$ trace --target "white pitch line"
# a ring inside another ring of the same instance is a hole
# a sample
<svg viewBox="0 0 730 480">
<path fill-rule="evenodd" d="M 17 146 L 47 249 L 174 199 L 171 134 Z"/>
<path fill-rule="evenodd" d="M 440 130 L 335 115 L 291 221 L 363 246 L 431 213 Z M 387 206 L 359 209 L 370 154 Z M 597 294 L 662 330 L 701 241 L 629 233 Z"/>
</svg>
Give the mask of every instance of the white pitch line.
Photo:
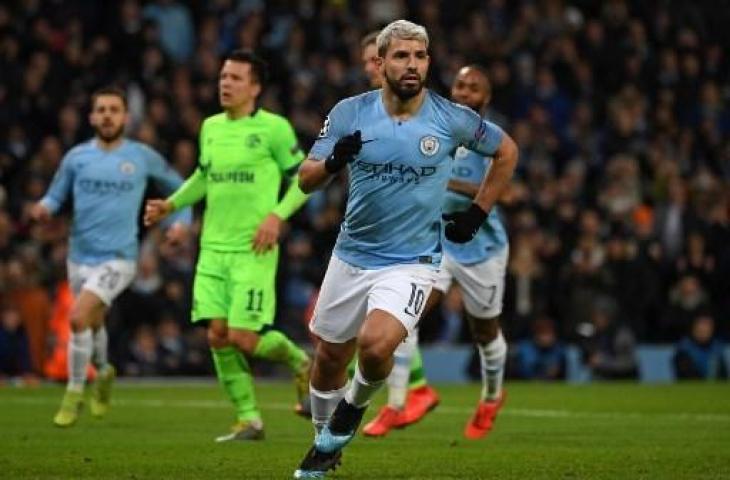
<svg viewBox="0 0 730 480">
<path fill-rule="evenodd" d="M 605 411 L 586 411 L 542 409 L 514 408 L 508 406 L 500 411 L 500 415 L 519 417 L 544 418 L 578 418 L 611 419 L 628 418 L 649 420 L 654 419 L 679 420 L 714 422 L 730 422 L 730 414 L 716 413 L 704 413 L 670 412 L 656 413 Z M 178 408 L 227 409 L 231 408 L 231 403 L 221 400 L 197 400 L 167 401 L 151 399 L 117 399 L 113 399 L 113 404 L 119 406 L 130 406 L 152 408 Z M 58 403 L 57 399 L 10 396 L 0 395 L 0 403 L 10 403 L 22 405 L 54 405 Z M 467 416 L 473 413 L 473 408 L 438 406 L 434 413 L 439 414 Z M 262 410 L 293 411 L 293 404 L 275 403 L 262 404 Z"/>
</svg>

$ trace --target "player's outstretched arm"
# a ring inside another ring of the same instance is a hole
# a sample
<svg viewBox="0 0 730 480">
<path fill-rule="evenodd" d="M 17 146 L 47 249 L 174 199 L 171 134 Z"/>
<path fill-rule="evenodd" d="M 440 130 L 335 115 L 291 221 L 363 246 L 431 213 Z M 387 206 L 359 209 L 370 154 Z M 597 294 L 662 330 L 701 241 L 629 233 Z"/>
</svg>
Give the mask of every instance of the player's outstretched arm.
<svg viewBox="0 0 730 480">
<path fill-rule="evenodd" d="M 310 193 L 319 188 L 323 187 L 330 180 L 332 176 L 340 172 L 360 152 L 362 145 L 361 131 L 357 130 L 351 134 L 343 136 L 336 142 L 330 155 L 323 161 L 319 161 L 311 156 L 306 159 L 302 164 L 299 171 L 299 186 L 303 192 Z"/>
<path fill-rule="evenodd" d="M 155 225 L 163 220 L 174 211 L 174 206 L 169 200 L 161 199 L 151 199 L 146 202 L 143 219 L 144 225 L 148 227 Z"/>
<path fill-rule="evenodd" d="M 284 222 L 284 220 L 274 213 L 269 213 L 259 226 L 254 236 L 253 243 L 253 249 L 256 254 L 262 254 L 272 249 L 278 242 Z"/>
<path fill-rule="evenodd" d="M 28 211 L 28 215 L 30 219 L 36 222 L 42 222 L 46 221 L 50 219 L 52 215 L 49 209 L 43 203 L 39 201 L 31 205 Z"/>
<path fill-rule="evenodd" d="M 148 153 L 147 158 L 149 176 L 164 194 L 170 195 L 183 190 L 200 190 L 205 191 L 205 182 L 199 178 L 200 174 L 196 176 L 196 172 L 201 169 L 198 167 L 191 177 L 189 182 L 185 182 L 178 172 L 171 168 L 169 165 L 159 153 L 150 148 L 143 149 Z M 192 212 L 190 208 L 181 208 L 173 199 L 168 198 L 172 204 L 172 210 L 173 214 L 166 223 L 167 228 L 177 223 L 182 225 L 178 228 L 174 229 L 168 228 L 168 238 L 174 239 L 170 243 L 178 243 L 185 236 L 186 226 L 192 224 Z M 195 195 L 203 195 L 197 191 L 189 201 L 197 201 Z M 170 233 L 170 231 L 178 231 L 178 233 Z M 190 192 L 186 196 L 191 197 Z"/>
<path fill-rule="evenodd" d="M 195 204 L 205 196 L 207 189 L 207 183 L 205 175 L 202 172 L 199 166 L 194 172 L 171 196 L 166 199 L 156 199 L 148 200 L 145 206 L 145 211 L 143 219 L 145 226 L 151 226 L 158 223 L 174 212 L 182 208 Z M 183 218 L 183 222 L 188 221 Z"/>
<path fill-rule="evenodd" d="M 515 142 L 510 136 L 505 134 L 494 156 L 493 162 L 488 174 L 483 180 L 474 201 L 484 212 L 489 212 L 510 182 L 517 164 L 518 158 L 518 148 Z"/>
<path fill-rule="evenodd" d="M 34 221 L 41 222 L 49 220 L 54 214 L 58 212 L 64 203 L 71 194 L 74 177 L 75 176 L 72 157 L 76 149 L 73 149 L 65 155 L 58 170 L 55 174 L 46 194 L 37 202 L 32 205 L 27 211 L 27 215 Z"/>
<path fill-rule="evenodd" d="M 143 218 L 144 226 L 149 227 L 154 226 L 170 216 L 175 210 L 174 205 L 169 200 L 161 199 L 151 199 L 146 202 Z M 183 245 L 187 240 L 189 233 L 189 228 L 190 220 L 185 218 L 180 221 L 175 221 L 165 229 L 165 242 L 171 246 Z M 171 217 L 170 219 L 171 223 L 175 219 Z"/>
<path fill-rule="evenodd" d="M 443 218 L 446 222 L 445 234 L 448 239 L 457 243 L 465 243 L 472 239 L 486 219 L 489 212 L 508 184 L 516 167 L 518 158 L 518 149 L 516 143 L 505 133 L 494 155 L 493 162 L 488 174 L 482 181 L 472 204 L 467 210 L 444 215 Z"/>
<path fill-rule="evenodd" d="M 334 176 L 325 169 L 324 162 L 310 157 L 306 158 L 299 167 L 298 182 L 299 188 L 305 193 L 309 194 L 326 185 L 331 179 Z"/>
<path fill-rule="evenodd" d="M 272 211 L 265 218 L 258 228 L 253 240 L 253 248 L 255 253 L 263 253 L 275 247 L 279 240 L 284 222 L 300 208 L 307 200 L 310 196 L 301 190 L 298 184 L 298 176 L 296 175 L 290 179 L 290 183 L 282 199 Z"/>
</svg>

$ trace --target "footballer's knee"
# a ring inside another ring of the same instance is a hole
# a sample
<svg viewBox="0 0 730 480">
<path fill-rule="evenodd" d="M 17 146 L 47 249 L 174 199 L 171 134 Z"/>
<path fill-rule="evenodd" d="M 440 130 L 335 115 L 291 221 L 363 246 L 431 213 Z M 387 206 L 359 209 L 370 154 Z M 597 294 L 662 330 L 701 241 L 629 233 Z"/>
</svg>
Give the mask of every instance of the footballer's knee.
<svg viewBox="0 0 730 480">
<path fill-rule="evenodd" d="M 354 354 L 355 348 L 355 339 L 339 344 L 332 343 L 322 340 L 317 343 L 316 352 L 313 365 L 311 383 L 317 388 L 323 390 L 332 390 L 342 387 L 346 382 L 346 372 L 347 366 Z"/>
<path fill-rule="evenodd" d="M 228 338 L 228 330 L 226 324 L 223 322 L 215 321 L 211 321 L 208 327 L 207 332 L 208 343 L 211 348 L 218 349 L 229 347 L 231 344 Z"/>
<path fill-rule="evenodd" d="M 359 358 L 364 367 L 370 365 L 374 366 L 390 361 L 395 350 L 403 341 L 407 336 L 408 333 L 404 325 L 395 317 L 389 313 L 376 309 L 369 313 L 364 324 L 359 333 L 357 342 L 359 353 Z"/>
<path fill-rule="evenodd" d="M 259 335 L 254 331 L 242 329 L 228 328 L 228 341 L 243 353 L 248 356 L 253 356 L 259 341 Z"/>
<path fill-rule="evenodd" d="M 77 306 L 75 306 L 71 311 L 69 319 L 72 332 L 78 333 L 90 327 L 90 323 L 87 312 Z"/>
<path fill-rule="evenodd" d="M 483 345 L 488 344 L 498 338 L 500 331 L 500 316 L 498 315 L 494 317 L 486 318 L 476 318 L 469 315 L 469 319 L 474 339 L 475 342 Z"/>
<path fill-rule="evenodd" d="M 394 350 L 382 337 L 374 336 L 364 336 L 358 340 L 359 360 L 364 367 L 382 364 L 388 360 L 392 355 Z"/>
<path fill-rule="evenodd" d="M 324 341 L 320 341 L 317 346 L 315 360 L 321 370 L 336 372 L 341 369 L 345 369 L 354 354 L 355 345 L 354 341 L 349 341 L 341 344 L 337 344 Z"/>
<path fill-rule="evenodd" d="M 361 369 L 368 379 L 375 380 L 387 377 L 392 367 L 393 358 L 393 354 L 398 345 L 402 342 L 403 337 L 389 336 L 382 333 L 384 332 L 369 332 L 371 333 L 361 335 L 358 340 L 358 356 Z"/>
<path fill-rule="evenodd" d="M 97 329 L 102 326 L 104 315 L 106 311 L 106 305 L 94 294 L 83 289 L 71 310 L 69 318 L 71 329 L 74 333 L 78 333 L 88 328 L 92 328 Z"/>
</svg>

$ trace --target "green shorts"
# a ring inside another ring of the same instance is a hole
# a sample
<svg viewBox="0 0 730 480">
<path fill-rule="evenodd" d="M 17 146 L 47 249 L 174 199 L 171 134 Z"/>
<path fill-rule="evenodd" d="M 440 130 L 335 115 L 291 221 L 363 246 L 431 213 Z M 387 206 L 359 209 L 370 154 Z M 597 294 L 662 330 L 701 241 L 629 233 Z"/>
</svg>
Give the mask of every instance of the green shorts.
<svg viewBox="0 0 730 480">
<path fill-rule="evenodd" d="M 273 323 L 275 312 L 275 283 L 278 259 L 278 248 L 262 255 L 245 252 L 223 252 L 207 250 L 201 250 L 196 269 L 193 290 L 193 300 L 192 321 L 215 319 L 226 319 L 230 327 L 258 331 L 264 327 Z"/>
</svg>

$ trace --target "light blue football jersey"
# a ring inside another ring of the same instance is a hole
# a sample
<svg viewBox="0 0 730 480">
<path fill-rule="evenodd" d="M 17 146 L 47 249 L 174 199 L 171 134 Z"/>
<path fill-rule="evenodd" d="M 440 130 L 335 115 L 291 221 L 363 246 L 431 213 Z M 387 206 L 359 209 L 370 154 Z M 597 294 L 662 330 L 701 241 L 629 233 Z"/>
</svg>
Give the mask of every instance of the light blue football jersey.
<svg viewBox="0 0 730 480">
<path fill-rule="evenodd" d="M 468 265 L 483 262 L 500 252 L 508 244 L 508 238 L 497 206 L 494 206 L 489 213 L 487 219 L 477 232 L 476 236 L 469 242 L 461 244 L 444 239 L 444 251 L 453 259 L 461 264 Z M 491 164 L 491 157 L 477 154 L 460 146 L 454 151 L 451 178 L 458 180 L 475 184 L 480 184 Z M 470 197 L 448 190 L 444 206 L 444 212 L 449 213 L 467 209 L 473 201 Z"/>
<path fill-rule="evenodd" d="M 442 254 L 442 213 L 447 183 L 451 174 L 451 152 L 461 145 L 482 155 L 494 155 L 504 135 L 499 127 L 481 118 L 472 110 L 454 103 L 430 91 L 426 92 L 425 100 L 417 113 L 406 121 L 400 121 L 387 114 L 380 89 L 340 101 L 331 111 L 325 121 L 319 138 L 310 151 L 310 157 L 322 160 L 330 155 L 337 140 L 357 130 L 362 132 L 363 148 L 349 165 L 349 195 L 345 215 L 334 251 L 341 260 L 360 268 L 377 269 L 399 264 L 420 263 L 439 266 Z"/>
<path fill-rule="evenodd" d="M 135 260 L 138 254 L 138 225 L 140 210 L 148 179 L 152 179 L 165 194 L 169 194 L 182 184 L 183 180 L 156 151 L 141 143 L 126 139 L 116 148 L 110 151 L 103 150 L 97 146 L 96 140 L 92 139 L 73 148 L 66 153 L 48 191 L 41 201 L 52 213 L 56 213 L 71 194 L 73 198 L 73 218 L 70 239 L 69 257 L 72 262 L 93 265 L 112 259 Z M 178 219 L 190 224 L 191 214 L 189 208 L 180 212 Z"/>
</svg>

